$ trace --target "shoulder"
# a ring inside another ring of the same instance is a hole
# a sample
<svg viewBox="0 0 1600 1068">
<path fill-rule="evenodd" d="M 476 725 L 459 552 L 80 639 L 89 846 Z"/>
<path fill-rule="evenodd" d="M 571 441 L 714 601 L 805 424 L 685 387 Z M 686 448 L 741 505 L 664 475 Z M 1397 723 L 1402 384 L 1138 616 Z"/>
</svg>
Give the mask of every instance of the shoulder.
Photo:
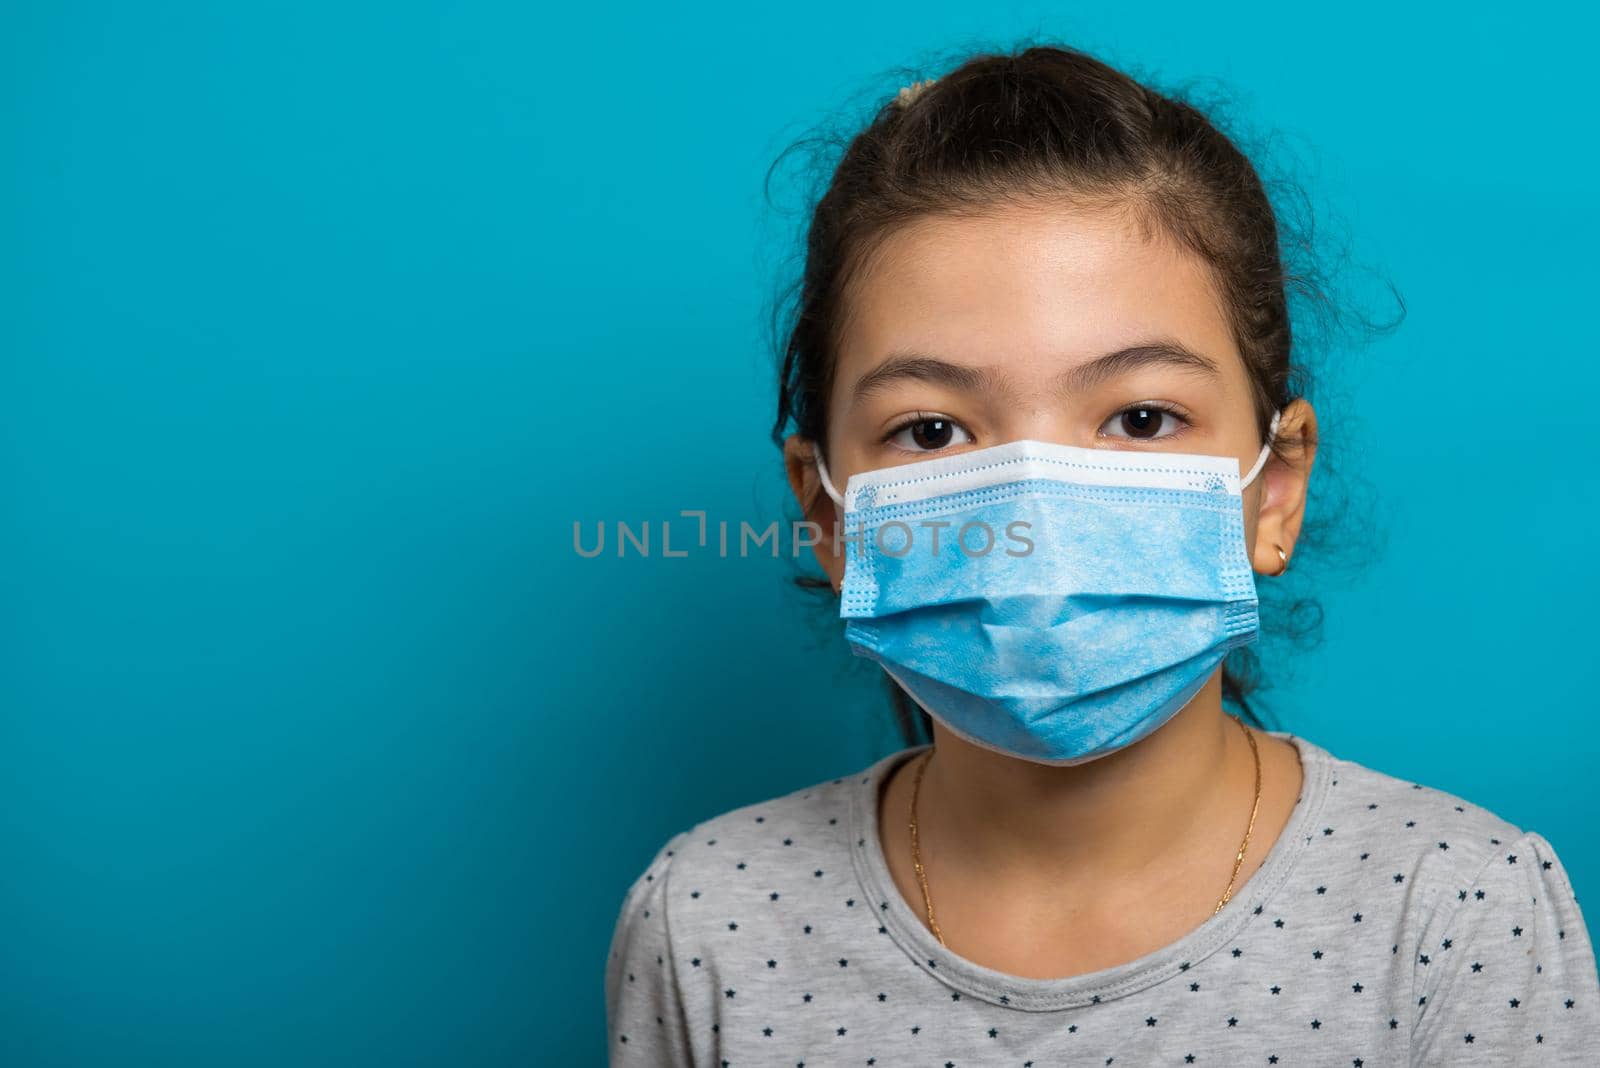
<svg viewBox="0 0 1600 1068">
<path fill-rule="evenodd" d="M 1365 866 L 1374 861 L 1373 878 L 1386 878 L 1396 883 L 1415 882 L 1413 888 L 1443 892 L 1446 888 L 1466 886 L 1492 858 L 1503 856 L 1510 845 L 1523 841 L 1527 831 L 1491 809 L 1448 790 L 1331 753 L 1316 744 L 1299 739 L 1303 759 L 1322 765 L 1314 770 L 1325 778 L 1325 800 L 1306 832 L 1321 853 L 1334 852 L 1342 862 Z"/>
<path fill-rule="evenodd" d="M 646 908 L 663 917 L 670 911 L 674 925 L 693 925 L 755 900 L 776 901 L 775 895 L 809 892 L 837 884 L 852 871 L 853 798 L 868 785 L 873 772 L 892 759 L 887 758 L 851 774 L 827 779 L 716 814 L 676 832 L 659 845 L 653 858 L 637 876 L 624 901 L 623 917 L 631 913 L 643 920 Z"/>
<path fill-rule="evenodd" d="M 812 937 L 812 905 L 832 898 L 845 913 L 866 916 L 854 873 L 855 799 L 872 789 L 872 776 L 894 759 L 890 756 L 851 775 L 823 780 L 720 813 L 681 829 L 662 841 L 628 888 L 617 915 L 606 971 L 606 992 L 614 1064 L 622 1052 L 650 1058 L 649 1063 L 696 1064 L 694 1035 L 683 1021 L 712 1021 L 722 998 L 729 962 L 745 961 L 758 946 L 763 956 L 779 946 L 805 944 L 809 952 L 821 952 L 827 936 Z"/>
<path fill-rule="evenodd" d="M 1326 777 L 1324 803 L 1303 832 L 1314 857 L 1314 890 L 1359 906 L 1369 923 L 1388 909 L 1397 938 L 1390 951 L 1408 962 L 1413 994 L 1412 1063 L 1463 1063 L 1464 1049 L 1479 1063 L 1517 1063 L 1534 1047 L 1553 1064 L 1592 1064 L 1592 1036 L 1600 1026 L 1600 981 L 1591 937 L 1568 872 L 1550 839 L 1456 793 L 1311 749 Z"/>
<path fill-rule="evenodd" d="M 710 1013 L 724 957 L 739 958 L 757 945 L 769 948 L 809 940 L 813 931 L 806 919 L 822 901 L 863 914 L 853 860 L 853 798 L 870 787 L 871 775 L 891 757 L 854 774 L 825 780 L 717 814 L 668 836 L 629 887 L 616 917 L 606 975 L 608 1004 L 617 1020 L 628 1016 L 630 1003 L 681 1005 L 689 1013 Z M 638 1011 L 643 1019 L 673 1019 L 676 1012 Z"/>
<path fill-rule="evenodd" d="M 826 879 L 831 872 L 849 868 L 853 789 L 863 786 L 871 768 L 849 775 L 816 781 L 803 787 L 728 810 L 697 823 L 676 836 L 672 882 L 702 892 L 735 892 L 734 888 L 747 887 L 751 893 L 775 880 L 789 886 L 797 885 L 791 877 L 794 872 L 823 872 L 816 880 Z"/>
<path fill-rule="evenodd" d="M 1576 974 L 1594 973 L 1587 932 L 1569 875 L 1550 840 L 1457 793 L 1341 757 L 1301 738 L 1297 741 L 1307 765 L 1307 783 L 1316 781 L 1322 801 L 1303 828 L 1314 891 L 1361 903 L 1368 913 L 1385 910 L 1406 916 L 1414 962 L 1428 979 L 1421 987 L 1441 981 L 1446 971 L 1438 965 L 1463 955 L 1445 952 L 1466 943 L 1494 939 L 1497 948 L 1517 948 L 1519 961 L 1525 948 L 1538 942 L 1547 960 L 1528 958 L 1538 974 L 1556 957 L 1577 958 Z"/>
<path fill-rule="evenodd" d="M 1571 926 L 1584 931 L 1571 880 L 1551 841 L 1537 831 L 1517 824 L 1489 808 L 1450 791 L 1331 754 L 1302 740 L 1302 753 L 1323 764 L 1326 800 L 1305 830 L 1308 848 L 1318 855 L 1319 877 L 1349 879 L 1348 890 L 1368 900 L 1389 900 L 1415 917 L 1422 960 L 1427 960 L 1427 941 L 1441 942 L 1450 929 L 1491 920 L 1512 931 L 1530 910 L 1549 909 L 1566 920 L 1553 928 L 1558 939 L 1571 937 Z"/>
</svg>

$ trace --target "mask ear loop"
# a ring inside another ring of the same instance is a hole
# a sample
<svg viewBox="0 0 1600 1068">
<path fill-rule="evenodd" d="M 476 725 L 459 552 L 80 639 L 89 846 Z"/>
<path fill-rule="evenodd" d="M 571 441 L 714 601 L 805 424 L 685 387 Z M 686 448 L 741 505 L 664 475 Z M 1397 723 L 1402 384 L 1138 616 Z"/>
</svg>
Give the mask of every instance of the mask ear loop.
<svg viewBox="0 0 1600 1068">
<path fill-rule="evenodd" d="M 814 453 L 815 463 L 822 486 L 830 498 L 840 507 L 844 508 L 844 499 L 831 482 L 821 453 L 820 446 L 814 446 Z"/>
<path fill-rule="evenodd" d="M 1275 411 L 1270 422 L 1265 441 L 1259 454 L 1249 473 L 1243 478 L 1240 484 L 1241 491 L 1253 481 L 1262 468 L 1268 457 L 1270 450 L 1280 419 L 1281 411 Z"/>
</svg>

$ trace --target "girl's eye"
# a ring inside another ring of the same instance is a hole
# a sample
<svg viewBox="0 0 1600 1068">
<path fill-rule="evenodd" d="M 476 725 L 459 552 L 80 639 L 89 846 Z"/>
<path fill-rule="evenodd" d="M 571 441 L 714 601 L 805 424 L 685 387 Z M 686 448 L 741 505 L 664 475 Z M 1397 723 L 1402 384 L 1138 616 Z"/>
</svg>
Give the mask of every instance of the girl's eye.
<svg viewBox="0 0 1600 1068">
<path fill-rule="evenodd" d="M 1146 440 L 1169 436 L 1182 428 L 1187 422 L 1173 409 L 1155 405 L 1135 405 L 1114 414 L 1100 430 L 1109 436 Z"/>
<path fill-rule="evenodd" d="M 939 418 L 921 418 L 900 427 L 887 439 L 894 445 L 905 450 L 916 452 L 936 451 L 952 445 L 972 443 L 973 438 L 966 430 L 950 420 Z"/>
</svg>

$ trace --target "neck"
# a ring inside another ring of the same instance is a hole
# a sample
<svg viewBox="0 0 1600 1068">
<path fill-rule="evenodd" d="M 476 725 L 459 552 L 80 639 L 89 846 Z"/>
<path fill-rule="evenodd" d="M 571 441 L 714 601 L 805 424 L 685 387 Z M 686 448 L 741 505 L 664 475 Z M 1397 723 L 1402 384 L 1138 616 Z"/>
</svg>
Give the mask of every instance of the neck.
<svg viewBox="0 0 1600 1068">
<path fill-rule="evenodd" d="M 1011 757 L 963 740 L 935 721 L 935 752 L 924 774 L 917 806 L 918 824 L 929 828 L 945 854 L 962 857 L 962 867 L 1014 878 L 1076 885 L 1092 872 L 1095 879 L 1128 877 L 1169 864 L 1222 820 L 1232 827 L 1241 797 L 1247 812 L 1256 776 L 1248 739 L 1233 718 L 1221 710 L 1220 677 L 1215 675 L 1186 707 L 1147 738 L 1104 757 L 1075 766 L 1049 766 Z"/>
</svg>

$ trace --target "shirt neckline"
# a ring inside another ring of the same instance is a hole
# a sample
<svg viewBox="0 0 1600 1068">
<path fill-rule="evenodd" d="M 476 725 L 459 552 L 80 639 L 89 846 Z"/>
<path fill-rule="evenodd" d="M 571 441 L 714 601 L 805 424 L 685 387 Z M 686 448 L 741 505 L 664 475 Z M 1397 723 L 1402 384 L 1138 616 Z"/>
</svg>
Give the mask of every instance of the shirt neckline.
<svg viewBox="0 0 1600 1068">
<path fill-rule="evenodd" d="M 894 940 L 922 970 L 957 991 L 1001 1006 L 1032 1011 L 1058 1010 L 1107 1001 L 1143 990 L 1192 967 L 1239 934 L 1287 877 L 1312 837 L 1308 832 L 1326 800 L 1331 772 L 1331 754 L 1315 743 L 1286 731 L 1265 731 L 1270 736 L 1290 741 L 1298 749 L 1303 769 L 1302 789 L 1288 820 L 1263 862 L 1222 908 L 1182 938 L 1131 961 L 1072 977 L 1043 979 L 1016 976 L 969 961 L 941 945 L 901 895 L 890 874 L 878 834 L 878 799 L 880 784 L 892 769 L 931 747 L 927 743 L 884 756 L 858 776 L 850 792 L 850 824 L 855 842 L 850 854 L 856 877 L 869 899 L 880 902 L 884 925 Z"/>
</svg>

